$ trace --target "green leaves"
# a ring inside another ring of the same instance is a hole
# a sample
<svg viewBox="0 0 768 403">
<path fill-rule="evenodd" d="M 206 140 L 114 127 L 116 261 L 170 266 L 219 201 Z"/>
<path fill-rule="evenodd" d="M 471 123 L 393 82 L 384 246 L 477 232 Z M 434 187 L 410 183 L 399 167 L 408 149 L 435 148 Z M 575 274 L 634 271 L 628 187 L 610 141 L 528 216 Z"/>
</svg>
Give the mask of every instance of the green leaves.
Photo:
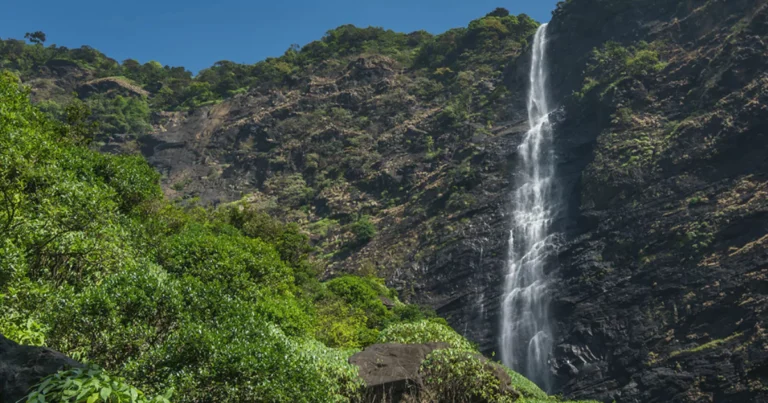
<svg viewBox="0 0 768 403">
<path fill-rule="evenodd" d="M 418 322 L 408 323 L 400 323 L 392 325 L 384 329 L 378 336 L 377 343 L 398 343 L 407 344 L 437 342 L 444 342 L 449 344 L 456 350 L 475 351 L 474 346 L 466 339 L 448 326 L 433 320 L 423 320 Z"/>
<path fill-rule="evenodd" d="M 351 225 L 351 229 L 355 236 L 356 242 L 359 244 L 364 244 L 368 242 L 375 236 L 377 231 L 375 226 L 368 216 L 363 216 Z"/>
<path fill-rule="evenodd" d="M 88 368 L 77 368 L 59 372 L 48 377 L 39 383 L 27 397 L 26 403 L 51 402 L 91 403 L 99 402 L 112 403 L 164 403 L 169 401 L 172 391 L 168 391 L 163 395 L 151 399 L 146 397 L 143 392 L 128 384 L 125 379 L 111 376 L 98 367 L 92 366 Z"/>
<path fill-rule="evenodd" d="M 616 42 L 608 41 L 600 48 L 594 48 L 585 72 L 585 79 L 582 90 L 574 95 L 581 99 L 593 89 L 599 87 L 605 87 L 609 89 L 625 79 L 640 79 L 661 72 L 667 65 L 661 61 L 659 51 L 664 45 L 657 42 L 652 43 L 640 42 L 633 46 L 626 47 Z"/>
</svg>

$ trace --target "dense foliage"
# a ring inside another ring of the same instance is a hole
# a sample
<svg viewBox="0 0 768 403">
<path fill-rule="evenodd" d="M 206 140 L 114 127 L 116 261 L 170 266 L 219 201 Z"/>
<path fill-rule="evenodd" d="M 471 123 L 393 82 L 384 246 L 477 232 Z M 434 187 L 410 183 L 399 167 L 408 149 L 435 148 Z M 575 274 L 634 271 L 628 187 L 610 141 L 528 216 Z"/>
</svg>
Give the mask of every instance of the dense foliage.
<svg viewBox="0 0 768 403">
<path fill-rule="evenodd" d="M 172 394 L 172 390 L 152 398 L 147 398 L 141 391 L 126 383 L 124 379 L 117 377 L 112 377 L 96 366 L 88 369 L 77 368 L 59 372 L 43 380 L 29 395 L 27 399 L 27 403 L 37 403 L 41 401 L 85 403 L 105 402 L 110 403 L 169 403 Z"/>
<path fill-rule="evenodd" d="M 385 329 L 379 336 L 378 342 L 385 343 L 402 343 L 406 344 L 415 343 L 444 342 L 449 344 L 452 348 L 460 350 L 473 351 L 474 346 L 448 326 L 440 322 L 426 320 L 416 322 L 396 324 Z"/>
<path fill-rule="evenodd" d="M 239 64 L 228 61 L 219 61 L 209 68 L 203 70 L 195 77 L 182 67 L 163 66 L 155 60 L 142 64 L 130 58 L 121 63 L 88 46 L 72 49 L 53 44 L 47 47 L 38 41 L 28 46 L 24 41 L 12 39 L 0 40 L 0 68 L 11 70 L 26 78 L 33 78 L 46 71 L 64 66 L 79 67 L 89 71 L 94 79 L 112 77 L 142 88 L 152 95 L 150 103 L 154 110 L 167 110 L 194 107 L 215 102 L 242 92 L 250 88 L 283 86 L 294 81 L 299 70 L 326 60 L 367 52 L 389 55 L 405 61 L 412 60 L 416 47 L 432 36 L 425 32 L 405 34 L 379 28 L 358 28 L 349 24 L 330 31 L 320 40 L 311 43 L 302 48 L 293 45 L 280 57 L 267 59 L 252 65 Z M 123 105 L 114 105 L 112 111 L 117 112 L 127 107 Z"/>
<path fill-rule="evenodd" d="M 29 103 L 27 94 L 14 76 L 3 72 L 0 88 L 0 303 L 4 314 L 0 324 L 0 333 L 21 342 L 51 346 L 82 361 L 95 364 L 150 394 L 159 395 L 171 388 L 176 391 L 176 401 L 198 401 L 203 397 L 220 401 L 341 401 L 355 395 L 359 385 L 355 369 L 345 362 L 349 352 L 332 347 L 360 347 L 371 343 L 384 325 L 413 317 L 408 309 L 387 309 L 379 297 L 385 297 L 400 307 L 395 295 L 375 279 L 344 277 L 320 284 L 307 258 L 308 239 L 293 228 L 235 205 L 216 211 L 172 205 L 162 199 L 157 175 L 141 158 L 102 155 L 82 147 L 74 121 L 69 124 L 54 123 Z M 70 394 L 69 377 L 102 378 L 101 372 L 61 374 L 54 388 L 41 387 L 40 393 Z M 93 389 L 77 389 L 90 397 Z M 350 323 L 349 311 L 358 321 Z"/>
</svg>

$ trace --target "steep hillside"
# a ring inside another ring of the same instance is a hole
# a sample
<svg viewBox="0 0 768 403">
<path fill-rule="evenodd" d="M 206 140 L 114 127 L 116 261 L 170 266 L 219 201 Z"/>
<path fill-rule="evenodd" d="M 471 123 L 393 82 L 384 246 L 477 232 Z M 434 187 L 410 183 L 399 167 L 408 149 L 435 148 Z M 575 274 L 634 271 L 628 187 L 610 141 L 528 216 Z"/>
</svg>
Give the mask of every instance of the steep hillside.
<svg viewBox="0 0 768 403">
<path fill-rule="evenodd" d="M 345 272 L 383 275 L 405 300 L 433 306 L 455 326 L 482 344 L 484 352 L 495 350 L 494 313 L 503 263 L 505 222 L 502 216 L 511 168 L 509 155 L 519 134 L 525 131 L 525 73 L 519 75 L 517 60 L 538 24 L 523 14 L 517 17 L 500 8 L 465 27 L 436 36 L 421 32 L 402 34 L 375 28 L 340 27 L 301 49 L 291 48 L 284 56 L 247 66 L 221 62 L 190 80 L 178 68 L 159 68 L 156 62 L 137 67 L 131 60 L 118 64 L 99 54 L 85 60 L 79 51 L 34 45 L 41 59 L 24 64 L 30 56 L 7 58 L 33 89 L 33 97 L 54 114 L 67 99 L 55 96 L 75 89 L 79 98 L 93 109 L 95 120 L 102 122 L 102 151 L 141 154 L 161 173 L 164 192 L 171 198 L 196 199 L 208 206 L 245 199 L 260 210 L 288 222 L 298 222 L 319 250 L 313 255 L 331 277 Z M 225 88 L 229 90 L 214 90 L 206 97 L 189 92 L 198 87 Z"/>
<path fill-rule="evenodd" d="M 309 240 L 295 224 L 284 224 L 250 206 L 241 204 L 206 210 L 195 206 L 179 206 L 162 197 L 158 175 L 141 157 L 108 155 L 87 149 L 93 130 L 82 107 L 67 107 L 65 123 L 54 121 L 29 102 L 29 92 L 12 73 L 0 72 L 0 312 L 0 399 L 4 402 L 132 402 L 136 403 L 203 402 L 382 402 L 376 396 L 397 390 L 406 402 L 424 402 L 457 400 L 506 403 L 531 401 L 557 403 L 563 400 L 549 395 L 520 375 L 480 355 L 475 346 L 430 312 L 404 302 L 378 278 L 348 275 L 321 282 L 315 267 L 307 258 Z M 388 367 L 364 352 L 351 357 L 363 347 L 388 356 L 406 354 L 409 372 L 404 372 L 403 361 Z"/>
<path fill-rule="evenodd" d="M 553 272 L 559 335 L 555 366 L 566 394 L 630 402 L 739 402 L 768 400 L 765 323 L 768 216 L 768 97 L 768 8 L 763 0 L 590 2 L 574 0 L 560 6 L 552 22 L 552 80 L 564 107 L 558 130 L 563 188 L 570 206 L 563 222 L 569 241 L 560 254 L 560 267 Z"/>
</svg>

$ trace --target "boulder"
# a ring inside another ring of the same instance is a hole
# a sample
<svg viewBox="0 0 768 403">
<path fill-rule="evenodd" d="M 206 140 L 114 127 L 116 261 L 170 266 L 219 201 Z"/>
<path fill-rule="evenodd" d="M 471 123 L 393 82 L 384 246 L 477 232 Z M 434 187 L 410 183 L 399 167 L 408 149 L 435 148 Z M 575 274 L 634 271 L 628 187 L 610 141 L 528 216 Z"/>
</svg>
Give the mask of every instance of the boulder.
<svg viewBox="0 0 768 403">
<path fill-rule="evenodd" d="M 32 387 L 36 385 L 40 380 L 65 368 L 82 367 L 80 363 L 56 351 L 46 348 L 20 345 L 0 335 L 0 402 L 16 402 L 24 398 Z"/>
<path fill-rule="evenodd" d="M 422 388 L 422 383 L 419 374 L 419 370 L 422 362 L 433 350 L 449 348 L 449 343 L 427 343 L 425 344 L 377 344 L 368 347 L 363 351 L 354 355 L 349 359 L 350 363 L 359 367 L 359 374 L 367 385 L 363 401 L 388 402 L 401 402 L 406 395 L 416 396 Z"/>
</svg>

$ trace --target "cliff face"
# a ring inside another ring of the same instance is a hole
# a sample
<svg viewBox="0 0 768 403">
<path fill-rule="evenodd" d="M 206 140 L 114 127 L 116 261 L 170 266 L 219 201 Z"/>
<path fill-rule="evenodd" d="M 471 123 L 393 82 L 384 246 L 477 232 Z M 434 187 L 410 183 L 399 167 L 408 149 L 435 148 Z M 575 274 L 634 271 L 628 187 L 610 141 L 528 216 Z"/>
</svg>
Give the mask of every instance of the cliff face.
<svg viewBox="0 0 768 403">
<path fill-rule="evenodd" d="M 765 324 L 768 229 L 768 70 L 768 6 L 759 0 L 591 2 L 574 0 L 562 6 L 550 25 L 554 88 L 563 102 L 563 115 L 558 127 L 561 181 L 568 207 L 562 225 L 569 240 L 559 255 L 559 266 L 552 271 L 555 315 L 559 324 L 554 367 L 565 395 L 629 402 L 707 401 L 726 402 L 764 401 L 768 398 Z M 611 54 L 628 55 L 624 66 L 611 66 Z M 640 55 L 649 61 L 645 70 L 632 70 Z M 605 49 L 593 55 L 591 48 Z"/>
<path fill-rule="evenodd" d="M 410 94 L 419 82 L 414 73 L 401 68 L 394 60 L 378 56 L 364 56 L 321 76 L 313 76 L 306 87 L 265 93 L 254 93 L 187 113 L 161 114 L 161 131 L 145 136 L 112 136 L 102 150 L 121 153 L 139 150 L 163 175 L 162 182 L 168 196 L 183 199 L 198 197 L 205 205 L 232 202 L 242 198 L 283 219 L 298 223 L 310 234 L 319 250 L 316 259 L 326 268 L 325 277 L 345 272 L 369 273 L 385 277 L 405 300 L 433 306 L 457 329 L 481 344 L 486 352 L 495 349 L 498 297 L 506 251 L 507 220 L 504 216 L 515 147 L 525 129 L 524 87 L 518 84 L 516 68 L 509 68 L 509 77 L 500 76 L 476 84 L 489 94 L 503 86 L 505 77 L 517 86 L 486 111 L 497 116 L 494 123 L 444 123 L 447 114 L 452 113 L 444 100 L 422 100 Z M 351 226 L 362 216 L 367 216 L 377 230 L 370 241 L 359 243 Z M 467 105 L 471 114 L 485 106 Z"/>
<path fill-rule="evenodd" d="M 202 203 L 214 205 L 244 199 L 270 214 L 301 225 L 319 249 L 315 257 L 328 277 L 347 272 L 380 275 L 400 291 L 401 299 L 434 307 L 456 329 L 480 344 L 486 353 L 496 349 L 497 309 L 506 252 L 507 219 L 504 215 L 516 146 L 526 129 L 525 88 L 527 76 L 517 61 L 536 25 L 519 16 L 521 30 L 518 40 L 494 38 L 465 50 L 451 67 L 421 67 L 377 54 L 355 55 L 308 68 L 288 87 L 252 91 L 214 105 L 185 112 L 156 113 L 154 132 L 145 136 L 117 135 L 107 138 L 102 149 L 109 152 L 141 152 L 163 175 L 162 184 L 168 196 L 181 199 L 199 198 Z M 361 220 L 372 223 L 376 233 L 361 240 L 356 230 Z M 439 43 L 456 41 L 450 31 Z"/>
</svg>

